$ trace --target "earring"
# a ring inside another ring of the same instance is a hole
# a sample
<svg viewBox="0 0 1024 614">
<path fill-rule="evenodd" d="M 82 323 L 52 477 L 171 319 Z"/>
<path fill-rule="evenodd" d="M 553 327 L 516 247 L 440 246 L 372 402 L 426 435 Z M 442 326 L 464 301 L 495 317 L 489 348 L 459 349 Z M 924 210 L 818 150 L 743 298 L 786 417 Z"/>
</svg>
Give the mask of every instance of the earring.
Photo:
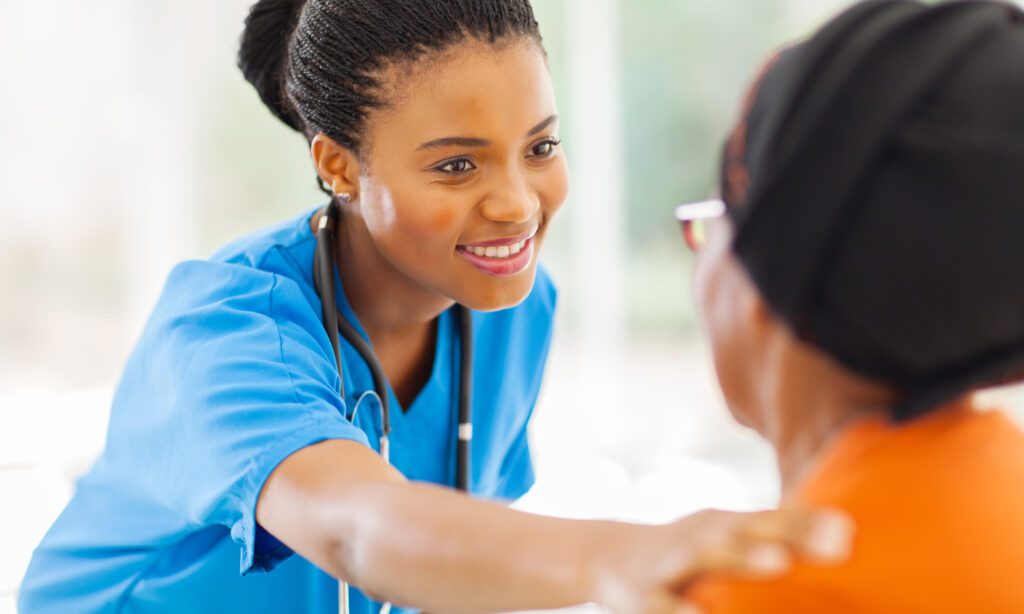
<svg viewBox="0 0 1024 614">
<path fill-rule="evenodd" d="M 343 202 L 346 203 L 350 203 L 352 200 L 352 195 L 347 192 L 337 193 L 337 197 Z"/>
</svg>

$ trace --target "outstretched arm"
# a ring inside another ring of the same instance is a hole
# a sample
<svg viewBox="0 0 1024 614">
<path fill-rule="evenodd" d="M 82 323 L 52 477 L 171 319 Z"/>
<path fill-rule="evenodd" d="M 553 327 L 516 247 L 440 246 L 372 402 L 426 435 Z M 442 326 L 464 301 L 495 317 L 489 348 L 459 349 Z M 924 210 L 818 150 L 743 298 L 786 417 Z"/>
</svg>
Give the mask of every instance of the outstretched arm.
<svg viewBox="0 0 1024 614">
<path fill-rule="evenodd" d="M 257 518 L 261 526 L 303 556 L 336 577 L 346 580 L 375 598 L 433 611 L 468 613 L 559 608 L 594 601 L 619 612 L 672 612 L 679 607 L 678 593 L 702 571 L 725 568 L 761 575 L 774 575 L 788 568 L 787 546 L 811 552 L 832 549 L 837 557 L 845 556 L 844 549 L 818 539 L 821 518 L 806 512 L 765 512 L 749 515 L 707 512 L 670 525 L 646 526 L 614 522 L 565 520 L 524 513 L 435 486 L 410 483 L 372 451 L 353 441 L 327 441 L 301 450 L 285 460 L 269 478 L 258 501 Z M 824 523 L 833 522 L 833 515 L 824 515 Z"/>
</svg>

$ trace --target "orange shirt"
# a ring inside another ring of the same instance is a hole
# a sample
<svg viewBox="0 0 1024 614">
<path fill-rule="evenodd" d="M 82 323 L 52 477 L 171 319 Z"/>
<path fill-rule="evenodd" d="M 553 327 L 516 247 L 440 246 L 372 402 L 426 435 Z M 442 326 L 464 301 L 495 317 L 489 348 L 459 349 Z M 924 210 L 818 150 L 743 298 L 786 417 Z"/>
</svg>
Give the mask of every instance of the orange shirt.
<svg viewBox="0 0 1024 614">
<path fill-rule="evenodd" d="M 743 613 L 977 613 L 981 614 L 1024 613 L 1024 434 L 1001 412 L 979 412 L 964 404 L 951 406 L 896 428 L 880 419 L 856 424 L 839 435 L 795 494 L 795 501 L 844 509 L 852 515 L 857 526 L 852 559 L 840 567 L 816 567 L 799 562 L 787 576 L 763 583 L 716 577 L 700 582 L 686 595 L 710 614 Z"/>
</svg>

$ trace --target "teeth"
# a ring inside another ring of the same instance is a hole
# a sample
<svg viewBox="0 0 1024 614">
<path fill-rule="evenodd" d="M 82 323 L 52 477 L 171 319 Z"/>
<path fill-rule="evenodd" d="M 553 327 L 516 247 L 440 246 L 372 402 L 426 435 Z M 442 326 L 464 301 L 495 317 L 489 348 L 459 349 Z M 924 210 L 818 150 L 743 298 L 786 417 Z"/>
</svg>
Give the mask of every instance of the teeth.
<svg viewBox="0 0 1024 614">
<path fill-rule="evenodd" d="M 518 254 L 522 252 L 526 245 L 527 239 L 516 244 L 497 247 L 465 246 L 464 248 L 467 252 L 477 255 L 475 256 L 497 259 L 505 259 Z"/>
</svg>

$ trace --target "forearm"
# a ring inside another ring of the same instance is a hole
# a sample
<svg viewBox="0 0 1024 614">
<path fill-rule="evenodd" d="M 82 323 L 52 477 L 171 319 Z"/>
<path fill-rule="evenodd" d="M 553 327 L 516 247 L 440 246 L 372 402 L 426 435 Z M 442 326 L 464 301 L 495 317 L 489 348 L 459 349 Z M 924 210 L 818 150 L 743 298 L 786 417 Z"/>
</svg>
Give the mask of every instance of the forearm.
<svg viewBox="0 0 1024 614">
<path fill-rule="evenodd" d="M 763 577 L 784 572 L 790 560 L 782 545 L 796 546 L 824 562 L 846 557 L 852 532 L 847 519 L 795 510 L 745 515 L 706 511 L 663 526 L 644 526 L 602 521 L 564 520 L 522 513 L 432 485 L 408 483 L 398 472 L 361 444 L 345 441 L 326 441 L 298 451 L 280 464 L 263 487 L 257 504 L 256 517 L 261 526 L 307 559 L 338 578 L 347 580 L 377 599 L 433 611 L 459 614 L 560 608 L 593 600 L 616 612 L 673 612 L 679 608 L 679 591 L 701 573 L 711 570 L 728 570 Z"/>
<path fill-rule="evenodd" d="M 405 483 L 367 483 L 353 486 L 335 508 L 338 537 L 330 571 L 347 578 L 367 592 L 384 599 L 429 610 L 470 613 L 565 607 L 594 599 L 591 549 L 604 537 L 621 533 L 627 525 L 609 522 L 563 520 L 519 512 L 433 486 Z"/>
<path fill-rule="evenodd" d="M 648 528 L 610 522 L 563 520 L 518 512 L 439 487 L 407 482 L 397 471 L 359 443 L 330 440 L 302 450 L 283 461 L 264 486 L 257 507 L 258 523 L 294 550 L 334 576 L 346 580 L 379 599 L 430 610 L 460 613 L 555 608 L 595 600 L 594 566 L 610 543 L 623 543 L 648 534 Z"/>
</svg>

